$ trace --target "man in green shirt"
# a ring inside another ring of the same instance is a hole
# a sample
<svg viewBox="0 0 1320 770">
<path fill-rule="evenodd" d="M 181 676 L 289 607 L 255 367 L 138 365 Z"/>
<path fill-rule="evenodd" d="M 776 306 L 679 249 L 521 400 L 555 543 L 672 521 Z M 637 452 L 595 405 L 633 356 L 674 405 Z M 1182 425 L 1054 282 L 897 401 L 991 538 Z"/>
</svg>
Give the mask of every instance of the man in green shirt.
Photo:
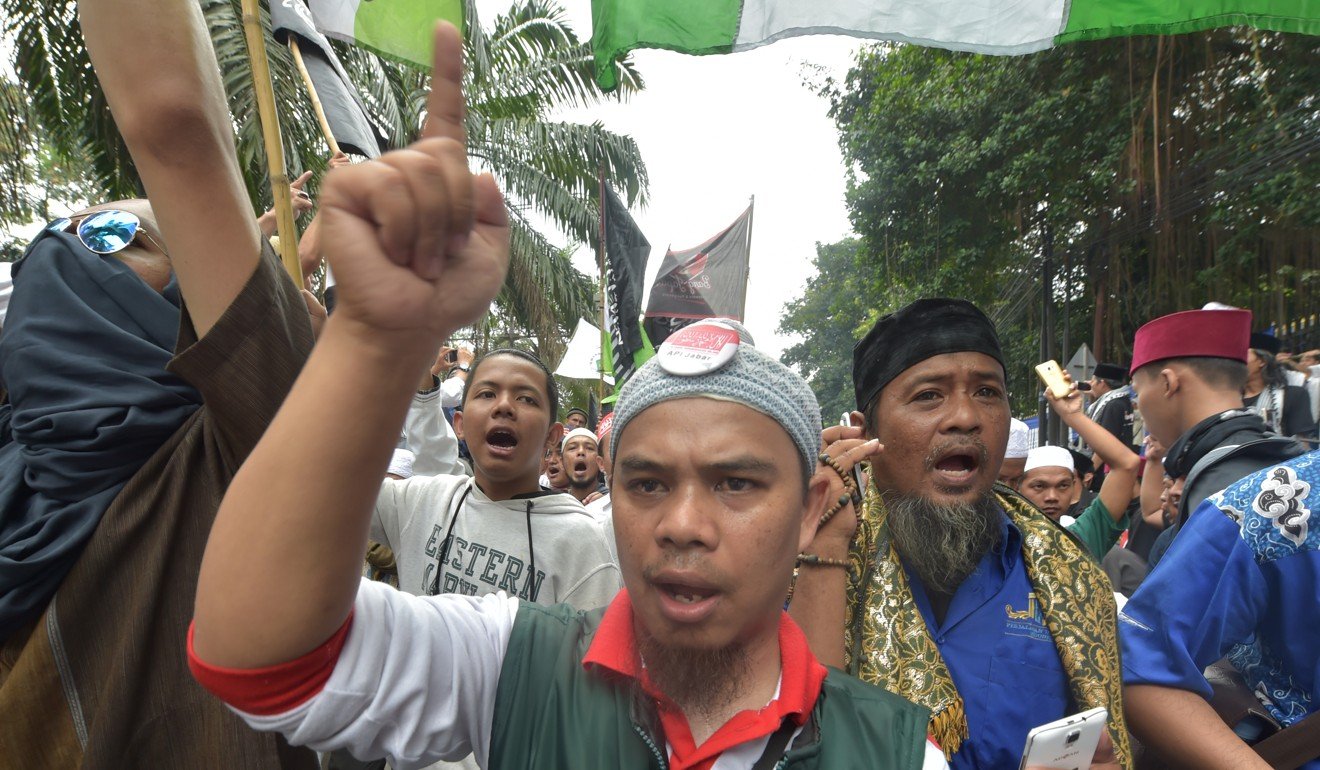
<svg viewBox="0 0 1320 770">
<path fill-rule="evenodd" d="M 1062 524 L 1083 542 L 1096 560 L 1100 560 L 1127 527 L 1126 509 L 1138 492 L 1137 481 L 1140 459 L 1122 441 L 1086 415 L 1082 405 L 1082 396 L 1074 387 L 1065 398 L 1057 399 L 1047 389 L 1046 397 L 1059 417 L 1088 444 L 1110 469 L 1099 494 L 1075 521 L 1063 516 L 1074 500 L 1080 486 L 1071 454 L 1067 449 L 1051 446 L 1036 447 L 1030 451 L 1018 491 L 1044 513 Z"/>
</svg>

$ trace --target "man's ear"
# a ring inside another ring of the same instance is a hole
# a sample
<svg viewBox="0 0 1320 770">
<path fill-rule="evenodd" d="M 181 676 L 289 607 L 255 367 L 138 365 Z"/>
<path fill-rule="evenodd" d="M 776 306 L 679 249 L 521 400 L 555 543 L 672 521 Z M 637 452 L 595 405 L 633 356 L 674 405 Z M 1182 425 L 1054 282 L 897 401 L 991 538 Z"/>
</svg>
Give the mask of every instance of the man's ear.
<svg viewBox="0 0 1320 770">
<path fill-rule="evenodd" d="M 830 469 L 822 467 L 818 469 L 809 482 L 806 496 L 803 506 L 803 515 L 800 525 L 798 553 L 809 551 L 809 546 L 814 539 L 822 516 L 827 508 L 828 502 L 827 497 L 830 487 L 830 478 L 826 473 L 834 473 Z"/>
<path fill-rule="evenodd" d="M 558 446 L 562 440 L 565 432 L 563 423 L 555 422 L 550 427 L 547 433 L 544 448 L 547 449 Z"/>
<path fill-rule="evenodd" d="M 1161 370 L 1159 374 L 1165 396 L 1167 397 L 1179 392 L 1181 388 L 1181 380 L 1179 372 L 1175 368 L 1169 367 Z"/>
<path fill-rule="evenodd" d="M 456 437 L 460 440 L 465 440 L 463 425 L 463 414 L 461 410 L 457 410 L 453 413 L 452 424 Z"/>
</svg>

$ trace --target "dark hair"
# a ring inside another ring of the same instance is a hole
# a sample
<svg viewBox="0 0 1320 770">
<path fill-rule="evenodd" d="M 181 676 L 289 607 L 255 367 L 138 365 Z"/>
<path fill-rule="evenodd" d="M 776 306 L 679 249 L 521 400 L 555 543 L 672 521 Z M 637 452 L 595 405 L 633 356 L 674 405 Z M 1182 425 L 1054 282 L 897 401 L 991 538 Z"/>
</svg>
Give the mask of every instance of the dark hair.
<svg viewBox="0 0 1320 770">
<path fill-rule="evenodd" d="M 486 360 L 498 356 L 514 356 L 535 364 L 544 374 L 546 379 L 546 391 L 550 416 L 551 425 L 558 421 L 559 395 L 557 385 L 551 372 L 539 358 L 533 354 L 516 348 L 501 348 L 489 352 L 476 361 L 470 371 L 464 387 L 462 399 L 460 407 L 465 406 L 468 395 L 469 386 L 476 381 L 479 368 Z"/>
<path fill-rule="evenodd" d="M 1111 389 L 1117 389 L 1123 387 L 1124 382 L 1120 380 L 1105 378 L 1096 378 L 1103 382 Z"/>
<path fill-rule="evenodd" d="M 1283 367 L 1273 354 L 1267 350 L 1253 348 L 1252 350 L 1263 362 L 1262 376 L 1266 386 L 1283 387 L 1287 385 L 1287 377 Z"/>
<path fill-rule="evenodd" d="M 1239 391 L 1244 387 L 1247 377 L 1247 366 L 1245 362 L 1232 359 L 1216 357 L 1181 357 L 1158 360 L 1149 363 L 1139 368 L 1153 373 L 1171 364 L 1181 364 L 1190 370 L 1207 385 L 1218 389 Z"/>
</svg>

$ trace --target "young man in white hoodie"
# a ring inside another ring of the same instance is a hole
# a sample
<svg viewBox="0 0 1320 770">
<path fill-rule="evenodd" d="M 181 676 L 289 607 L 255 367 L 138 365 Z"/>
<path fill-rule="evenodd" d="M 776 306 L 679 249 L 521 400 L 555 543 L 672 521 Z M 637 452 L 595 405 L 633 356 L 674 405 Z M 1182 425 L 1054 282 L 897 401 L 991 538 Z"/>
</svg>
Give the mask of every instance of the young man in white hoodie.
<svg viewBox="0 0 1320 770">
<path fill-rule="evenodd" d="M 552 376 L 532 354 L 508 348 L 487 354 L 471 369 L 463 396 L 463 410 L 455 415 L 455 430 L 467 443 L 473 459 L 474 476 L 447 475 L 384 480 L 371 522 L 371 538 L 390 547 L 396 553 L 401 590 L 420 595 L 457 594 L 480 596 L 501 591 L 543 605 L 564 602 L 584 610 L 607 604 L 622 584 L 618 567 L 603 533 L 580 503 L 568 494 L 541 491 L 537 480 L 540 460 L 545 448 L 558 442 L 563 428 L 556 422 L 557 392 Z"/>
</svg>

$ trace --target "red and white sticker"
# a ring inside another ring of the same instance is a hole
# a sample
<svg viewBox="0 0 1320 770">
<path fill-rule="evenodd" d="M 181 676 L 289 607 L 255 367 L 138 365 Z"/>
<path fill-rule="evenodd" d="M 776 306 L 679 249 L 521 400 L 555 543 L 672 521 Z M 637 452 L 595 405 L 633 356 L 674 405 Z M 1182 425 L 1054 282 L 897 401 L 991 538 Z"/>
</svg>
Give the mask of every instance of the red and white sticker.
<svg viewBox="0 0 1320 770">
<path fill-rule="evenodd" d="M 726 365 L 735 355 L 741 343 L 738 332 L 722 324 L 711 322 L 702 322 L 684 328 L 669 337 L 659 349 L 657 356 L 661 367 L 668 373 L 681 376 L 695 376 L 715 371 Z"/>
<path fill-rule="evenodd" d="M 603 441 L 604 437 L 612 430 L 612 425 L 615 413 L 611 411 L 600 419 L 597 428 L 596 435 L 598 441 Z"/>
</svg>

